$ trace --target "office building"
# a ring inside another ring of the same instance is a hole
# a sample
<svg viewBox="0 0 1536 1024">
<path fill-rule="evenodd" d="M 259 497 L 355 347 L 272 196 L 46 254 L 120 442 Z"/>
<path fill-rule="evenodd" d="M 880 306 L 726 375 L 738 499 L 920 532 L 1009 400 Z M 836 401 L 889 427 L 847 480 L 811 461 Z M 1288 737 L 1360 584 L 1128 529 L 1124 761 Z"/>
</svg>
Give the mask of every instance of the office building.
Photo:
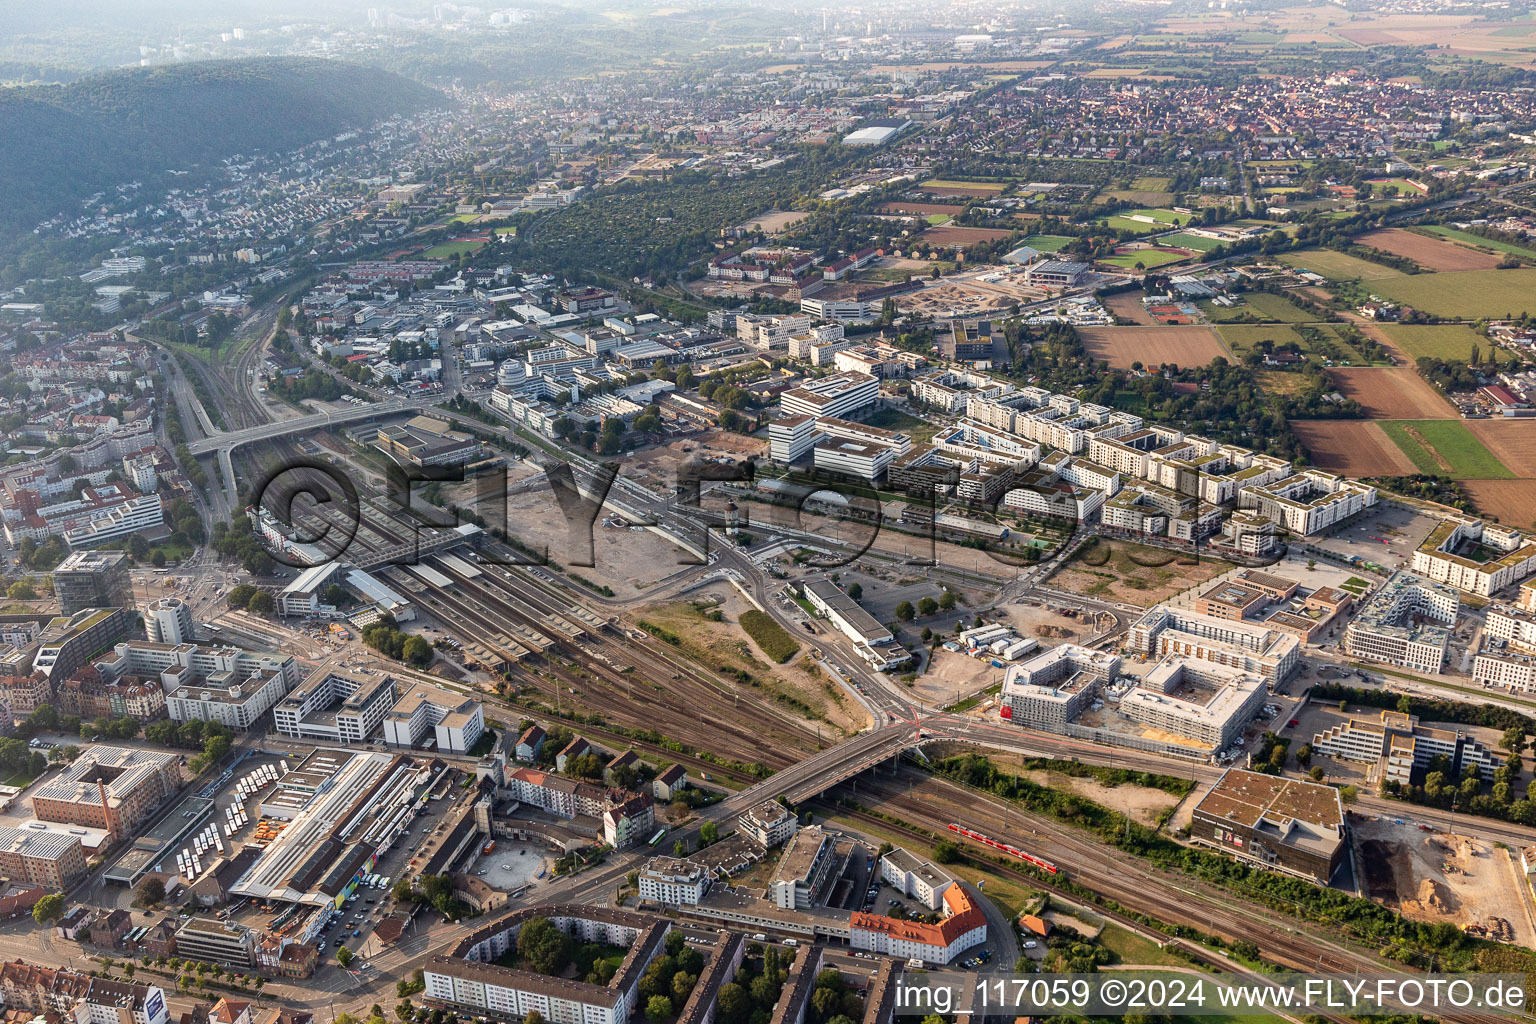
<svg viewBox="0 0 1536 1024">
<path fill-rule="evenodd" d="M 53 681 L 67 678 L 98 655 L 112 647 L 127 635 L 131 622 L 128 609 L 120 607 L 105 608 L 86 608 L 72 615 L 56 617 L 45 626 L 38 639 L 38 649 L 32 667 Z"/>
<path fill-rule="evenodd" d="M 1416 717 L 1399 712 L 1382 710 L 1376 718 L 1352 716 L 1345 722 L 1313 735 L 1312 746 L 1315 754 L 1354 761 L 1379 764 L 1386 758 L 1381 777 L 1391 782 L 1408 785 L 1413 771 L 1426 769 L 1433 758 L 1440 756 L 1448 758 L 1451 768 L 1448 777 L 1461 778 L 1468 767 L 1476 767 L 1483 780 L 1490 780 L 1503 761 L 1497 752 L 1459 730 L 1421 726 Z"/>
<path fill-rule="evenodd" d="M 301 669 L 294 657 L 273 652 L 252 652 L 233 647 L 135 640 L 121 642 L 91 665 L 105 680 L 145 680 L 164 690 L 166 714 L 176 721 L 217 721 L 233 729 L 248 729 L 301 679 Z"/>
<path fill-rule="evenodd" d="M 167 597 L 150 602 L 145 611 L 145 624 L 147 635 L 152 642 L 174 645 L 193 642 L 195 638 L 193 619 L 190 606 L 179 598 Z"/>
<path fill-rule="evenodd" d="M 254 962 L 256 938 L 253 930 L 237 923 L 202 917 L 194 917 L 178 928 L 175 934 L 177 956 L 181 958 L 249 968 Z"/>
<path fill-rule="evenodd" d="M 1262 707 L 1269 691 L 1263 678 L 1241 670 L 1204 660 L 1185 658 L 1167 658 L 1157 664 L 1144 678 L 1141 684 L 1120 697 L 1120 713 L 1132 721 L 1140 722 L 1212 751 L 1228 748 Z"/>
<path fill-rule="evenodd" d="M 181 774 L 178 756 L 154 751 L 96 745 L 87 747 L 79 757 L 56 776 L 37 785 L 31 793 L 33 815 L 41 820 L 74 824 L 105 830 L 117 839 L 131 834 L 157 808 L 181 787 Z"/>
<path fill-rule="evenodd" d="M 1195 807 L 1190 828 L 1191 840 L 1249 862 L 1327 886 L 1347 856 L 1349 833 L 1338 788 L 1231 768 L 1224 773 Z"/>
<path fill-rule="evenodd" d="M 15 882 L 23 881 L 43 886 L 52 891 L 63 891 L 84 875 L 88 869 L 86 854 L 78 837 L 53 831 L 0 827 L 0 875 Z"/>
<path fill-rule="evenodd" d="M 1260 623 L 1220 618 L 1166 605 L 1156 605 L 1131 624 L 1125 645 L 1128 651 L 1164 658 L 1171 656 L 1206 660 L 1261 676 L 1271 687 L 1286 680 L 1300 663 L 1301 642 L 1295 636 Z"/>
<path fill-rule="evenodd" d="M 133 604 L 127 553 L 119 551 L 89 551 L 72 551 L 52 573 L 52 582 L 62 615 L 69 616 L 87 608 L 129 607 Z"/>
<path fill-rule="evenodd" d="M 288 694 L 273 710 L 275 728 L 279 732 L 293 737 L 323 739 L 348 744 L 365 742 L 381 724 L 398 699 L 396 680 L 392 676 L 374 671 L 348 672 L 323 666 Z"/>
<path fill-rule="evenodd" d="M 764 897 L 782 910 L 805 910 L 819 903 L 828 885 L 836 876 L 835 868 L 839 862 L 833 837 L 820 826 L 812 825 L 796 831 L 786 846 Z"/>
<path fill-rule="evenodd" d="M 879 397 L 879 380 L 871 375 L 854 371 L 809 380 L 797 387 L 783 393 L 780 398 L 781 408 L 786 416 L 807 415 L 816 418 L 828 417 L 845 418 L 862 411 L 876 402 Z"/>
<path fill-rule="evenodd" d="M 753 839 L 765 849 L 770 849 L 788 840 L 795 832 L 798 826 L 796 815 L 775 800 L 765 800 L 742 814 L 737 820 L 738 830 Z"/>
<path fill-rule="evenodd" d="M 431 737 L 438 752 L 460 754 L 467 753 L 479 739 L 485 729 L 482 704 L 474 699 L 422 683 L 411 683 L 406 692 L 384 718 L 384 741 L 391 746 L 416 747 Z"/>
</svg>

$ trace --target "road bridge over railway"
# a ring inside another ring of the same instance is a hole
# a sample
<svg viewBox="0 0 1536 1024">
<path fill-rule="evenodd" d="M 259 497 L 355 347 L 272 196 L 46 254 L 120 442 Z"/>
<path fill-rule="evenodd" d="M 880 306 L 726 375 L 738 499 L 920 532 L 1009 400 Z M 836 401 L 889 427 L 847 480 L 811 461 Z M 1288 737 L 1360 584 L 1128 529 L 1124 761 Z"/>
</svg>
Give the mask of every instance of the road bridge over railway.
<svg viewBox="0 0 1536 1024">
<path fill-rule="evenodd" d="M 203 439 L 188 442 L 187 448 L 195 456 L 217 453 L 226 454 L 245 444 L 295 434 L 309 433 L 342 424 L 356 422 L 425 408 L 444 400 L 441 392 L 426 396 L 392 399 L 387 401 L 370 403 L 265 424 L 240 430 L 216 432 Z"/>
</svg>

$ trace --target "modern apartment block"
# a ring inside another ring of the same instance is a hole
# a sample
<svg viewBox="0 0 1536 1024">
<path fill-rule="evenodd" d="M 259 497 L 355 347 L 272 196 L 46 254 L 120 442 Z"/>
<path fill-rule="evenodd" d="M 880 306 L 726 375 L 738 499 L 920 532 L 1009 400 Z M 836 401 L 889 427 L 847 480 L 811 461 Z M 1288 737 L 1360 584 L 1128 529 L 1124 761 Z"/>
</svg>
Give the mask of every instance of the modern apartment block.
<svg viewBox="0 0 1536 1024">
<path fill-rule="evenodd" d="M 294 657 L 273 652 L 252 652 L 233 647 L 135 640 L 118 643 L 111 653 L 96 660 L 92 665 L 106 680 L 149 679 L 164 690 L 166 713 L 176 721 L 217 721 L 233 729 L 249 729 L 301 680 L 302 670 Z"/>
<path fill-rule="evenodd" d="M 1300 663 L 1301 642 L 1294 635 L 1258 623 L 1220 618 L 1159 604 L 1150 609 L 1129 628 L 1126 644 L 1128 650 L 1149 655 L 1181 657 L 1209 661 L 1257 675 L 1272 686 L 1287 679 Z"/>
<path fill-rule="evenodd" d="M 816 418 L 828 417 L 843 418 L 863 410 L 877 401 L 879 396 L 879 381 L 874 376 L 854 371 L 813 379 L 782 394 L 780 398 L 781 408 L 786 416 L 806 415 Z"/>
<path fill-rule="evenodd" d="M 838 862 L 834 838 L 819 826 L 813 825 L 797 830 L 789 840 L 765 895 L 767 899 L 783 910 L 805 910 L 819 902 L 828 884 L 835 876 L 834 868 Z"/>
<path fill-rule="evenodd" d="M 1473 518 L 1459 518 L 1445 520 L 1429 534 L 1413 554 L 1412 570 L 1429 579 L 1469 593 L 1485 597 L 1522 580 L 1536 572 L 1536 542 L 1521 531 Z"/>
<path fill-rule="evenodd" d="M 1386 758 L 1383 778 L 1408 785 L 1412 771 L 1425 768 L 1433 758 L 1443 755 L 1451 761 L 1451 777 L 1459 779 L 1469 766 L 1475 766 L 1486 782 L 1503 762 L 1498 753 L 1462 731 L 1421 726 L 1417 718 L 1400 712 L 1383 710 L 1376 719 L 1352 716 L 1346 722 L 1315 734 L 1311 744 L 1315 753 L 1360 762 L 1377 763 Z"/>
<path fill-rule="evenodd" d="M 765 800 L 742 814 L 737 820 L 738 830 L 753 839 L 765 849 L 770 849 L 786 841 L 793 836 L 798 826 L 796 815 L 774 800 Z"/>
<path fill-rule="evenodd" d="M 948 889 L 955 884 L 955 878 L 930 862 L 922 860 L 903 849 L 897 847 L 880 859 L 881 879 L 908 897 L 915 898 L 930 910 L 938 910 Z"/>
<path fill-rule="evenodd" d="M 1345 631 L 1344 648 L 1352 656 L 1429 673 L 1440 673 L 1443 667 L 1449 642 L 1449 628 L 1455 625 L 1461 600 L 1458 590 L 1449 585 L 1403 571 L 1392 574 L 1382 589 L 1368 599 Z"/>
<path fill-rule="evenodd" d="M 128 635 L 131 621 L 128 609 L 121 607 L 86 608 L 72 615 L 54 618 L 44 628 L 38 639 L 39 647 L 32 667 L 51 679 L 62 680 Z"/>
<path fill-rule="evenodd" d="M 687 860 L 668 857 L 656 857 L 647 861 L 638 876 L 638 889 L 641 900 L 668 905 L 697 905 L 709 888 L 710 874 L 700 865 Z"/>
<path fill-rule="evenodd" d="M 1010 666 L 1006 672 L 1000 698 L 1000 716 L 1017 725 L 1059 732 L 1079 715 L 1097 696 L 1102 686 L 1116 677 L 1122 660 L 1116 655 L 1069 643 L 1045 650 L 1027 661 Z"/>
<path fill-rule="evenodd" d="M 133 605 L 127 552 L 86 550 L 72 552 L 52 572 L 52 582 L 62 615 L 69 616 L 87 608 L 127 607 Z"/>
<path fill-rule="evenodd" d="M 1378 496 L 1375 488 L 1332 474 L 1310 470 L 1271 484 L 1245 486 L 1239 493 L 1240 508 L 1255 510 L 1296 534 L 1306 536 L 1321 532 L 1377 503 Z"/>
</svg>

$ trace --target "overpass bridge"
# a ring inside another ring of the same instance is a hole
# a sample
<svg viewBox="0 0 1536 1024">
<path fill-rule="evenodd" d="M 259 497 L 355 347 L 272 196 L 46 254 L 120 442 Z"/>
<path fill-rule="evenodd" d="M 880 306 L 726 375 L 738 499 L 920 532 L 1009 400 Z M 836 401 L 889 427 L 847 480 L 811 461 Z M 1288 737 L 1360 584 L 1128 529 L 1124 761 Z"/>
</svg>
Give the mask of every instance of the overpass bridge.
<svg viewBox="0 0 1536 1024">
<path fill-rule="evenodd" d="M 188 442 L 187 447 L 193 456 L 212 454 L 226 455 L 244 444 L 299 433 L 307 433 L 343 424 L 425 408 L 442 401 L 443 397 L 440 393 L 436 395 L 393 399 L 298 417 L 234 431 L 215 432 L 203 439 Z"/>
</svg>

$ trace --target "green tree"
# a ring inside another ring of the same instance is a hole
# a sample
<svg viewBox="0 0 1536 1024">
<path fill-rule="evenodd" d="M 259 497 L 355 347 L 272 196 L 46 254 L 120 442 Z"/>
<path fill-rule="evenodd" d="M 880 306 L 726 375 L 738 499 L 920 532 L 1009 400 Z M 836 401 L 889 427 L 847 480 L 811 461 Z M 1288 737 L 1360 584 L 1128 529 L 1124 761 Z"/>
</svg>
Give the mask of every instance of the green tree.
<svg viewBox="0 0 1536 1024">
<path fill-rule="evenodd" d="M 51 893 L 41 897 L 33 907 L 33 917 L 38 924 L 46 927 L 63 915 L 68 907 L 63 893 Z"/>
<path fill-rule="evenodd" d="M 895 614 L 898 620 L 905 622 L 911 622 L 915 616 L 915 609 L 910 601 L 903 601 L 895 608 Z"/>
<path fill-rule="evenodd" d="M 863 589 L 860 583 L 855 582 L 848 587 L 847 594 L 850 598 L 856 601 L 862 598 Z"/>
<path fill-rule="evenodd" d="M 36 598 L 37 594 L 30 580 L 22 579 L 11 585 L 7 590 L 7 596 L 14 600 L 31 600 Z"/>
<path fill-rule="evenodd" d="M 338 963 L 344 968 L 348 966 L 354 957 L 353 952 L 345 946 L 340 946 L 336 952 L 336 958 Z"/>
<path fill-rule="evenodd" d="M 939 607 L 945 611 L 949 611 L 954 609 L 957 603 L 957 599 L 953 591 L 945 589 L 939 599 Z"/>
<path fill-rule="evenodd" d="M 923 597 L 918 604 L 918 610 L 921 615 L 925 616 L 930 616 L 936 613 L 938 609 L 938 603 L 933 597 Z"/>
<path fill-rule="evenodd" d="M 271 616 L 276 612 L 277 606 L 275 597 L 269 592 L 259 589 L 250 599 L 246 609 L 251 613 L 263 616 Z"/>
<path fill-rule="evenodd" d="M 141 905 L 147 907 L 156 906 L 164 900 L 166 893 L 164 882 L 158 877 L 150 874 L 140 885 L 138 891 L 138 898 Z"/>
<path fill-rule="evenodd" d="M 653 1022 L 659 1022 L 665 1020 L 671 1016 L 673 1012 L 672 1000 L 666 995 L 657 994 L 650 997 L 646 1004 L 646 1017 Z"/>
<path fill-rule="evenodd" d="M 705 821 L 700 829 L 700 840 L 701 844 L 706 845 L 712 844 L 719 840 L 719 828 L 717 823 L 713 821 Z"/>
</svg>

